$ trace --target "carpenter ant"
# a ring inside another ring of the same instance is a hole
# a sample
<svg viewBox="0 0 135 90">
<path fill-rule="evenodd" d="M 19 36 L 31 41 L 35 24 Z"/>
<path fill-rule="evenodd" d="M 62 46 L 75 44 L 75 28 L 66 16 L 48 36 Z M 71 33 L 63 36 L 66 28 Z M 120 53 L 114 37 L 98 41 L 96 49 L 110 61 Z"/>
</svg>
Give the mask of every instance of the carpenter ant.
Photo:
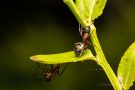
<svg viewBox="0 0 135 90">
<path fill-rule="evenodd" d="M 79 57 L 82 55 L 83 50 L 85 50 L 88 46 L 90 44 L 89 40 L 88 40 L 90 35 L 89 34 L 90 30 L 90 26 L 87 26 L 85 29 L 81 27 L 80 26 L 79 24 L 79 30 L 81 37 L 82 35 L 83 41 L 84 42 L 81 42 L 75 43 L 75 54 L 78 58 Z"/>
<path fill-rule="evenodd" d="M 46 81 L 50 81 L 57 76 L 61 76 L 65 69 L 65 67 L 62 71 L 61 73 L 59 69 L 60 69 L 60 64 L 55 64 L 57 65 L 51 65 L 51 68 L 47 70 L 44 69 L 42 72 L 42 78 Z"/>
</svg>

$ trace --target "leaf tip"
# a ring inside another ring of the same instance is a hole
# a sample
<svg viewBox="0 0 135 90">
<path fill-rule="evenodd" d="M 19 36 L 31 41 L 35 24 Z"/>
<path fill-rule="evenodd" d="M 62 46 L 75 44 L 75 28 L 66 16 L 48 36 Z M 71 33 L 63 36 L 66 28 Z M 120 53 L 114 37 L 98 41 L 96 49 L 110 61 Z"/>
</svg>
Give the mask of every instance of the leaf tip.
<svg viewBox="0 0 135 90">
<path fill-rule="evenodd" d="M 34 61 L 36 61 L 40 59 L 36 56 L 31 56 L 30 59 Z"/>
</svg>

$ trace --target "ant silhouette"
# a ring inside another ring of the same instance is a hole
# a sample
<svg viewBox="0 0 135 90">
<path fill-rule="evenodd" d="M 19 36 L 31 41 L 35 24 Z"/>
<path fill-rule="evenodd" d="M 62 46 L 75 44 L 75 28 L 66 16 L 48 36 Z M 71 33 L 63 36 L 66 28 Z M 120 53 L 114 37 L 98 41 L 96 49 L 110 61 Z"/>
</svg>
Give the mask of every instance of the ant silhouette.
<svg viewBox="0 0 135 90">
<path fill-rule="evenodd" d="M 40 77 L 45 81 L 50 81 L 55 78 L 55 77 L 60 76 L 62 75 L 66 68 L 65 66 L 64 68 L 60 73 L 60 64 L 54 64 L 52 65 L 51 65 L 50 69 L 46 68 L 43 68 L 42 72 Z M 40 67 L 38 63 L 36 64 Z"/>
<path fill-rule="evenodd" d="M 83 42 L 79 42 L 75 43 L 75 54 L 78 58 L 79 57 L 83 54 L 82 53 L 88 46 L 88 45 L 92 44 L 89 42 L 89 37 L 90 37 L 89 33 L 91 29 L 90 26 L 88 26 L 84 28 L 82 28 L 79 24 L 79 32 L 83 39 Z"/>
</svg>

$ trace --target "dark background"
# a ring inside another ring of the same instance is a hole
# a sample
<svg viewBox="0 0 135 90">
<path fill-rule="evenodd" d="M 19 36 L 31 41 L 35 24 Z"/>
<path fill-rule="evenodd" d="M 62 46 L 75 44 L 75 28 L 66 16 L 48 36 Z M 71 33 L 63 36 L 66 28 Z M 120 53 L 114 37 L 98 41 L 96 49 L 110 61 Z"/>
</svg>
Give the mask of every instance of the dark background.
<svg viewBox="0 0 135 90">
<path fill-rule="evenodd" d="M 113 90 L 113 89 L 106 75 L 102 69 L 93 61 L 87 62 L 69 63 L 67 67 L 62 76 L 56 78 L 50 82 L 46 82 L 41 78 L 39 77 L 41 73 L 41 69 L 37 66 L 35 62 L 30 61 L 29 57 L 36 54 L 41 54 L 58 53 L 63 52 L 70 51 L 74 49 L 74 43 L 82 40 L 78 32 L 78 22 L 69 10 L 62 0 L 0 0 L 0 90 Z M 102 46 L 105 54 L 110 64 L 115 72 L 116 73 L 119 62 L 121 57 L 130 44 L 135 41 L 135 0 L 108 0 L 106 7 L 103 14 L 95 21 L 95 25 L 97 29 L 98 36 Z M 135 89 L 134 85 L 131 90 Z"/>
</svg>

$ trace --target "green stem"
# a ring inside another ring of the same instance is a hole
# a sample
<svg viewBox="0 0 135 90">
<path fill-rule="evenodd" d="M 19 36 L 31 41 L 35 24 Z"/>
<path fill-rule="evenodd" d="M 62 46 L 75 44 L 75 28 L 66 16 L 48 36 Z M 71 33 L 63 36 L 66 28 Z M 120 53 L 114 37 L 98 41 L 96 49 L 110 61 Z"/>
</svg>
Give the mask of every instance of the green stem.
<svg viewBox="0 0 135 90">
<path fill-rule="evenodd" d="M 94 46 L 95 51 L 97 55 L 97 63 L 103 68 L 109 79 L 111 83 L 115 90 L 122 90 L 122 88 L 118 81 L 118 80 L 112 69 L 108 63 L 105 57 L 99 42 L 98 37 L 97 39 L 96 29 L 93 24 L 92 26 L 91 24 L 91 30 L 92 28 L 90 35 L 91 33 L 91 37 L 90 37 L 92 42 Z"/>
</svg>

